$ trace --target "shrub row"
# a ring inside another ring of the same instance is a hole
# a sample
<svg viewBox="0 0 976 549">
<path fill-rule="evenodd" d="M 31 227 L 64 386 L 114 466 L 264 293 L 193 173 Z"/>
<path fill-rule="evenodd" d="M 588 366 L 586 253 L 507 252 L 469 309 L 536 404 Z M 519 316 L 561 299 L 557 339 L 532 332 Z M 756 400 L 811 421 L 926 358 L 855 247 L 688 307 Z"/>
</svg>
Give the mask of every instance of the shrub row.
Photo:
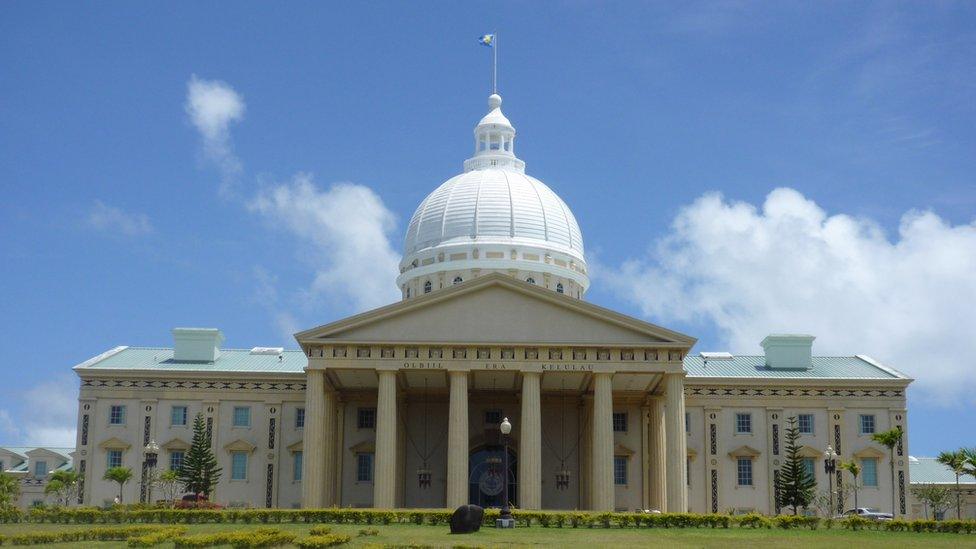
<svg viewBox="0 0 976 549">
<path fill-rule="evenodd" d="M 407 524 L 448 525 L 452 511 L 439 509 L 417 510 L 348 509 L 341 508 L 309 509 L 193 510 L 162 508 L 134 509 L 119 508 L 104 510 L 96 507 L 34 509 L 28 512 L 10 511 L 0 514 L 0 522 L 15 522 L 93 524 L 155 523 L 172 524 L 213 523 L 263 524 L 286 523 L 375 525 L 380 524 Z M 785 515 L 771 517 L 755 514 L 735 516 L 714 514 L 667 513 L 663 514 L 532 511 L 514 511 L 513 515 L 519 526 L 537 525 L 549 528 L 756 528 L 810 529 L 838 527 L 853 530 L 863 529 L 920 532 L 976 533 L 976 520 L 931 521 L 927 520 L 910 521 L 900 520 L 878 522 L 857 517 L 838 519 Z M 484 515 L 484 524 L 492 525 L 499 514 L 498 509 L 488 509 Z"/>
<path fill-rule="evenodd" d="M 163 534 L 170 539 L 186 532 L 186 528 L 177 526 L 128 526 L 124 527 L 103 527 L 80 530 L 37 532 L 10 535 L 6 540 L 0 539 L 0 542 L 5 542 L 11 545 L 35 545 L 70 542 L 97 541 L 123 541 L 155 534 Z"/>
<path fill-rule="evenodd" d="M 274 547 L 293 543 L 297 536 L 293 533 L 284 532 L 278 529 L 270 528 L 258 528 L 258 529 L 183 536 L 173 539 L 176 549 L 189 548 L 209 547 L 229 545 L 235 548 L 255 548 Z"/>
<path fill-rule="evenodd" d="M 323 534 L 319 535 L 313 535 L 297 539 L 293 541 L 294 545 L 303 549 L 315 549 L 335 546 L 347 543 L 352 539 L 349 535 L 337 534 Z"/>
</svg>

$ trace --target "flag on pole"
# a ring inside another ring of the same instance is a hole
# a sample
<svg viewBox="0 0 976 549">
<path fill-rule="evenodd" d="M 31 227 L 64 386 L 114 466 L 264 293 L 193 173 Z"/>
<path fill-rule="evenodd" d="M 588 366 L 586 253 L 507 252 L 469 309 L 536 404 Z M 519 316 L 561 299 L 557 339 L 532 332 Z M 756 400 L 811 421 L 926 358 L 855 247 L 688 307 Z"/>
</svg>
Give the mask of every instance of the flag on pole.
<svg viewBox="0 0 976 549">
<path fill-rule="evenodd" d="M 495 34 L 486 34 L 481 36 L 478 40 L 481 45 L 488 47 L 493 47 L 495 39 Z"/>
</svg>

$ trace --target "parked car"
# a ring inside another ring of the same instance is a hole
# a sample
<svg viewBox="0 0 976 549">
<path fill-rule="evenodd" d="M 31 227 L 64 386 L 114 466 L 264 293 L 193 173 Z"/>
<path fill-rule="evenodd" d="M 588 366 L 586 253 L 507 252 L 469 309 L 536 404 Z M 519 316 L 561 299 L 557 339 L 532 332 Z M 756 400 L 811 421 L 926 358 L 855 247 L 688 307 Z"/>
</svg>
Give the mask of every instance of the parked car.
<svg viewBox="0 0 976 549">
<path fill-rule="evenodd" d="M 881 513 L 878 509 L 870 508 L 855 508 L 845 511 L 842 515 L 836 518 L 844 518 L 852 516 L 859 516 L 866 519 L 873 520 L 893 520 L 893 515 L 889 513 Z"/>
</svg>

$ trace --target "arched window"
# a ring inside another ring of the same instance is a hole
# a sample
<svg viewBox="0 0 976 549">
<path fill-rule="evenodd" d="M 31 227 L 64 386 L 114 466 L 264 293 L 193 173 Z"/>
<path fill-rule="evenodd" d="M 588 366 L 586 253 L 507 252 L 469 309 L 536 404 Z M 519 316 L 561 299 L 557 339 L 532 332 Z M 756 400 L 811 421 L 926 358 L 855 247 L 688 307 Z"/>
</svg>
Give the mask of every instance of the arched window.
<svg viewBox="0 0 976 549">
<path fill-rule="evenodd" d="M 557 293 L 563 294 L 564 292 L 564 288 L 562 283 L 557 283 L 556 289 Z"/>
<path fill-rule="evenodd" d="M 424 293 L 430 293 L 432 290 L 432 284 L 429 280 L 425 282 L 424 287 Z"/>
<path fill-rule="evenodd" d="M 453 280 L 453 284 L 459 284 L 463 282 L 463 281 L 462 277 L 458 276 L 456 276 Z"/>
<path fill-rule="evenodd" d="M 526 282 L 527 282 L 534 285 L 536 282 L 534 278 L 530 277 L 529 276 L 526 280 Z"/>
</svg>

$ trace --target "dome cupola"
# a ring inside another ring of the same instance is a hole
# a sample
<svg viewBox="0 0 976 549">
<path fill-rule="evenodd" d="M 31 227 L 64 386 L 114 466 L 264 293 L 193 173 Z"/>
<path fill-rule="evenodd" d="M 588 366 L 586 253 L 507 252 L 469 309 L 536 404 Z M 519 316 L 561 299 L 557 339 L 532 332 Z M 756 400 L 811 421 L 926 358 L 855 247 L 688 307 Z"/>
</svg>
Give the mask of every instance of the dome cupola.
<svg viewBox="0 0 976 549">
<path fill-rule="evenodd" d="M 492 272 L 500 272 L 572 297 L 581 298 L 589 285 L 581 232 L 574 216 L 563 200 L 541 181 L 525 174 L 525 163 L 514 154 L 515 128 L 501 110 L 502 97 L 494 93 L 488 100 L 489 112 L 481 119 L 474 130 L 475 154 L 464 162 L 464 172 L 445 182 L 424 199 L 411 218 L 404 244 L 404 253 L 397 282 L 405 299 L 428 293 Z"/>
</svg>

